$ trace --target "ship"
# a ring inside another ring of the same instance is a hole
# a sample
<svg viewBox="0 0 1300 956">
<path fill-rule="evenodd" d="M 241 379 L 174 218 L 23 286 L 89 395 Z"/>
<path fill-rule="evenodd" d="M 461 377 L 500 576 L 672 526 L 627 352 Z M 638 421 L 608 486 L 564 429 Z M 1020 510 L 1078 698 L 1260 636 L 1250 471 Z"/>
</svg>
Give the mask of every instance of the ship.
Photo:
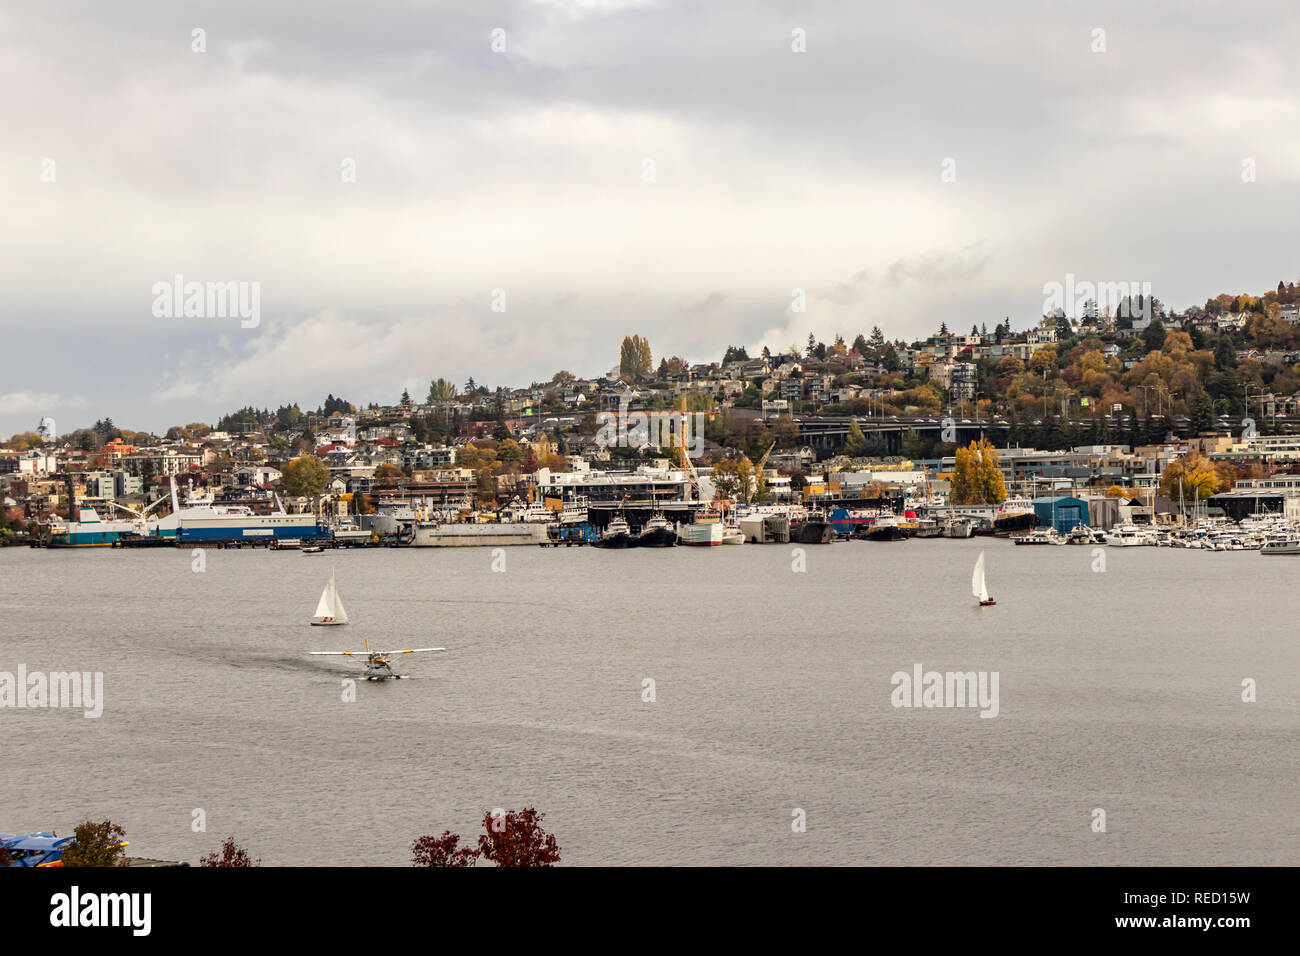
<svg viewBox="0 0 1300 956">
<path fill-rule="evenodd" d="M 630 527 L 621 513 L 610 521 L 592 545 L 598 548 L 611 549 L 623 549 L 637 547 L 637 538 L 631 532 Z"/>
<path fill-rule="evenodd" d="M 111 547 L 118 544 L 123 535 L 139 533 L 139 526 L 135 520 L 103 519 L 94 508 L 81 507 L 74 510 L 78 520 L 52 519 L 49 528 L 48 547 L 57 548 Z"/>
<path fill-rule="evenodd" d="M 104 518 L 93 507 L 77 506 L 72 477 L 65 475 L 69 520 L 53 519 L 49 526 L 49 534 L 46 545 L 53 548 L 115 547 L 129 540 L 139 540 L 149 538 L 176 538 L 178 524 L 174 515 L 168 515 L 161 518 L 148 514 L 154 507 L 166 500 L 165 495 L 141 511 L 114 502 L 114 506 L 131 514 L 131 519 Z"/>
<path fill-rule="evenodd" d="M 1034 510 L 1032 501 L 1026 498 L 1009 498 L 1001 505 L 993 522 L 994 532 L 1000 534 L 1031 530 L 1039 524 L 1039 520 Z"/>
<path fill-rule="evenodd" d="M 868 539 L 874 541 L 896 541 L 905 540 L 907 536 L 896 515 L 885 511 L 880 511 L 873 521 L 870 529 L 867 534 Z"/>
<path fill-rule="evenodd" d="M 218 504 L 211 498 L 196 498 L 191 494 L 183 505 L 179 503 L 174 482 L 171 488 L 173 514 L 169 517 L 178 521 L 176 537 L 180 544 L 268 543 L 285 539 L 301 541 L 329 539 L 331 531 L 312 514 L 290 514 L 286 512 L 278 496 L 274 496 L 275 510 L 265 515 L 259 515 L 246 505 Z"/>
<path fill-rule="evenodd" d="M 721 522 L 721 514 L 713 510 L 701 510 L 695 515 L 695 522 L 681 525 L 679 535 L 681 543 L 685 546 L 720 546 L 723 542 L 723 526 Z"/>
<path fill-rule="evenodd" d="M 636 539 L 636 547 L 671 547 L 676 545 L 678 535 L 671 523 L 660 512 L 656 512 L 644 524 Z"/>
<path fill-rule="evenodd" d="M 810 512 L 796 524 L 792 520 L 790 532 L 792 541 L 799 544 L 823 544 L 830 543 L 835 535 L 835 526 L 824 515 L 817 512 Z"/>
<path fill-rule="evenodd" d="M 522 545 L 538 545 L 548 542 L 547 523 L 537 521 L 465 523 L 430 521 L 418 521 L 413 524 L 410 538 L 406 541 L 412 547 L 492 547 Z"/>
</svg>

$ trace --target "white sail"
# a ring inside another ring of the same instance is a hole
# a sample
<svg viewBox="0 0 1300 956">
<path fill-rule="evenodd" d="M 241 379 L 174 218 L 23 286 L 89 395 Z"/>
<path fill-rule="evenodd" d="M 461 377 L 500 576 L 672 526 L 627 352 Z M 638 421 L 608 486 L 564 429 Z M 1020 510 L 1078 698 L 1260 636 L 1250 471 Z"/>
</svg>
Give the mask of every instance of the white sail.
<svg viewBox="0 0 1300 956">
<path fill-rule="evenodd" d="M 322 620 L 327 619 L 333 616 L 332 610 L 330 590 L 328 584 L 322 593 L 314 615 L 314 620 Z"/>
<path fill-rule="evenodd" d="M 984 552 L 981 552 L 975 565 L 972 580 L 972 594 L 982 602 L 989 601 L 985 580 Z"/>
<path fill-rule="evenodd" d="M 323 591 L 313 618 L 312 624 L 348 624 L 348 618 L 337 590 L 333 570 L 331 576 Z"/>
<path fill-rule="evenodd" d="M 344 624 L 348 623 L 348 616 L 340 595 L 336 588 L 333 592 L 335 624 Z"/>
</svg>

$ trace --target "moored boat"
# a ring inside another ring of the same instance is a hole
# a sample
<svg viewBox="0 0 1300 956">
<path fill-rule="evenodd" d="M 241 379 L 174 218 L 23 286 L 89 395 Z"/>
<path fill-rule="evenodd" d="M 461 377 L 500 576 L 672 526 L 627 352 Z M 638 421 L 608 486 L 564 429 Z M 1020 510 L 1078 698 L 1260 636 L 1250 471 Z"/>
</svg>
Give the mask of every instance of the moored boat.
<svg viewBox="0 0 1300 956">
<path fill-rule="evenodd" d="M 998 513 L 993 522 L 994 532 L 1001 534 L 1031 530 L 1040 523 L 1034 510 L 1032 501 L 1026 498 L 1008 498 L 1000 507 Z"/>
<path fill-rule="evenodd" d="M 876 515 L 867 534 L 868 541 L 900 541 L 906 539 L 906 533 L 900 525 L 898 518 L 894 514 L 882 511 Z"/>
<path fill-rule="evenodd" d="M 627 521 L 620 513 L 612 519 L 592 544 L 594 547 L 608 549 L 623 549 L 637 547 L 637 539 L 632 533 Z"/>
<path fill-rule="evenodd" d="M 662 514 L 656 512 L 645 522 L 636 538 L 636 547 L 672 547 L 676 545 L 678 536 L 676 529 Z"/>
</svg>

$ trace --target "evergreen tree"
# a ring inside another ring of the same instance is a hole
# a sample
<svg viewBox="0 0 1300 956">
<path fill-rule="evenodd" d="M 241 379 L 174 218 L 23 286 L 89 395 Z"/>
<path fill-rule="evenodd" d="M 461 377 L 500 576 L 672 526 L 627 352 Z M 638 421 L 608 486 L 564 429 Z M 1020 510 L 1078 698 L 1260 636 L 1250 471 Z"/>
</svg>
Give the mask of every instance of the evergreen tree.
<svg viewBox="0 0 1300 956">
<path fill-rule="evenodd" d="M 844 447 L 845 454 L 852 458 L 858 458 L 867 456 L 868 442 L 857 421 L 853 420 L 850 424 Z"/>
<path fill-rule="evenodd" d="M 1198 390 L 1189 404 L 1189 422 L 1190 436 L 1195 437 L 1215 430 L 1216 421 L 1213 409 L 1213 404 L 1205 390 Z"/>
</svg>

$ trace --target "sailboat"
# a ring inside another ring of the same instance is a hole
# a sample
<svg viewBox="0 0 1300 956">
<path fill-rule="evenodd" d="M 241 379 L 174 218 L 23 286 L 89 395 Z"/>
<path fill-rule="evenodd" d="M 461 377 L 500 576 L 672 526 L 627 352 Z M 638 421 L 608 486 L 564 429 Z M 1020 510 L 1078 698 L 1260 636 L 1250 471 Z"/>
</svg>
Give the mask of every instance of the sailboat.
<svg viewBox="0 0 1300 956">
<path fill-rule="evenodd" d="M 336 587 L 335 577 L 333 567 L 330 578 L 322 594 L 311 623 L 313 625 L 340 625 L 347 624 L 349 620 L 347 613 Z"/>
<path fill-rule="evenodd" d="M 972 593 L 979 601 L 979 606 L 991 606 L 996 604 L 995 600 L 990 598 L 986 586 L 985 575 L 984 552 L 981 552 L 975 565 L 972 580 Z"/>
</svg>

